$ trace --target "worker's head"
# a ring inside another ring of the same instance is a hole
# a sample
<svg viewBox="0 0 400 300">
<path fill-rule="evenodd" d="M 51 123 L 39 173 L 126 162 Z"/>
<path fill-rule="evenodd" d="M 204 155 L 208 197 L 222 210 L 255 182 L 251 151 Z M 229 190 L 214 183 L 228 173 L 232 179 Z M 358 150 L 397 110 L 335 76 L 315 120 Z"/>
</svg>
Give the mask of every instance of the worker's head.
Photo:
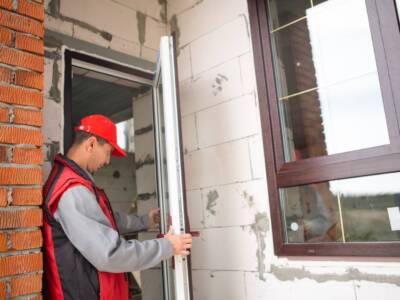
<svg viewBox="0 0 400 300">
<path fill-rule="evenodd" d="M 115 124 L 111 120 L 104 116 L 100 115 L 92 115 L 82 118 L 80 124 L 75 127 L 75 136 L 73 144 L 71 148 L 74 152 L 79 154 L 79 159 L 84 161 L 88 171 L 95 172 L 104 165 L 109 164 L 111 155 L 116 156 L 126 156 L 126 154 L 117 144 L 117 133 Z"/>
</svg>

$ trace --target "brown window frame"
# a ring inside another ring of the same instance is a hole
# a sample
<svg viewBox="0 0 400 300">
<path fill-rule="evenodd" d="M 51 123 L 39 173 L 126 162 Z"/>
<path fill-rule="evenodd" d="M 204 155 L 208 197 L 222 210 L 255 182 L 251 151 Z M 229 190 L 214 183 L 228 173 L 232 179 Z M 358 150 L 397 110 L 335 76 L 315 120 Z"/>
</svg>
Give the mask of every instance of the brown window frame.
<svg viewBox="0 0 400 300">
<path fill-rule="evenodd" d="M 284 162 L 282 136 L 278 109 L 278 105 L 269 31 L 266 0 L 248 0 L 248 4 L 252 41 L 262 129 L 271 217 L 275 254 L 281 256 L 359 256 L 398 257 L 400 253 L 400 242 L 327 243 L 321 244 L 313 243 L 291 244 L 285 244 L 279 203 L 279 188 L 302 185 L 312 183 L 363 176 L 387 173 L 400 171 L 400 31 L 395 0 L 366 0 L 366 4 L 377 66 L 389 136 L 390 144 L 371 148 L 319 157 L 308 158 L 291 162 Z"/>
</svg>

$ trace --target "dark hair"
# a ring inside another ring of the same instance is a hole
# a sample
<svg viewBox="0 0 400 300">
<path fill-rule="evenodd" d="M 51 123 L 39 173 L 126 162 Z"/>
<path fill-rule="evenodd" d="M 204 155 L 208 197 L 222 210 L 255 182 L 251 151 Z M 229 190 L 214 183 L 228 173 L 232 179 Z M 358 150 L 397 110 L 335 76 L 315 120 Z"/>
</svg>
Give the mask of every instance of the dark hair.
<svg viewBox="0 0 400 300">
<path fill-rule="evenodd" d="M 108 143 L 106 140 L 100 137 L 93 135 L 93 134 L 82 131 L 76 131 L 74 135 L 74 138 L 73 145 L 79 145 L 88 139 L 93 136 L 96 138 L 100 145 L 104 145 L 104 144 Z"/>
</svg>

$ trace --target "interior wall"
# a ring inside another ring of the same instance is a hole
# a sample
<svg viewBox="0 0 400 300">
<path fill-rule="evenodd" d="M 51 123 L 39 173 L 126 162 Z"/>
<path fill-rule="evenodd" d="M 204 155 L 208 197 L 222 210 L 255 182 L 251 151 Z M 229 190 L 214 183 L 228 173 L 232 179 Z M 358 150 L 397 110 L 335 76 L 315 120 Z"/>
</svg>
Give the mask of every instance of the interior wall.
<svg viewBox="0 0 400 300">
<path fill-rule="evenodd" d="M 94 177 L 96 184 L 104 189 L 110 201 L 110 203 L 114 211 L 119 211 L 129 213 L 136 211 L 136 195 L 137 197 L 136 184 L 135 159 L 133 153 L 127 153 L 127 158 L 111 157 L 110 164 L 105 166 L 95 173 Z"/>
<path fill-rule="evenodd" d="M 180 88 L 185 167 L 190 219 L 192 228 L 201 231 L 201 238 L 195 238 L 192 254 L 194 291 L 196 299 L 321 299 L 397 299 L 400 293 L 400 263 L 392 260 L 353 258 L 278 258 L 273 253 L 264 159 L 261 138 L 261 130 L 246 0 L 170 0 L 166 8 L 166 1 L 101 0 L 46 0 L 44 123 L 43 129 L 45 148 L 44 180 L 46 179 L 52 159 L 62 146 L 63 84 L 62 46 L 73 41 L 73 48 L 102 56 L 109 55 L 111 59 L 133 57 L 146 68 L 151 68 L 156 56 L 160 36 L 167 31 L 167 23 L 171 31 L 177 32 L 179 81 Z M 154 181 L 142 181 L 151 174 L 152 157 L 145 151 L 137 159 L 145 163 L 136 171 L 140 212 L 145 212 L 148 207 L 156 205 Z M 146 122 L 137 123 L 141 116 L 136 114 L 135 125 L 137 129 L 135 139 L 149 140 L 152 134 Z M 157 272 L 156 268 L 148 271 L 149 278 L 158 278 L 149 273 Z M 141 104 L 140 99 L 137 103 L 137 113 Z M 157 281 L 153 286 L 161 286 Z"/>
<path fill-rule="evenodd" d="M 200 231 L 200 238 L 195 238 L 192 252 L 194 299 L 228 299 L 232 300 L 277 299 L 344 299 L 349 300 L 398 299 L 400 292 L 400 263 L 395 259 L 305 257 L 279 258 L 274 255 L 267 188 L 257 93 L 247 5 L 247 0 L 192 0 L 186 1 L 170 0 L 167 7 L 170 30 L 178 32 L 178 62 L 182 117 L 185 170 L 189 211 L 192 229 Z"/>
<path fill-rule="evenodd" d="M 43 132 L 46 149 L 44 168 L 44 181 L 47 177 L 55 154 L 63 148 L 63 88 L 64 80 L 63 47 L 131 66 L 153 71 L 159 46 L 160 37 L 167 33 L 166 14 L 166 1 L 150 0 L 146 1 L 114 0 L 45 0 L 45 54 L 44 127 Z M 158 207 L 155 199 L 154 166 L 150 162 L 155 156 L 148 149 L 152 149 L 153 135 L 152 130 L 147 128 L 151 123 L 152 118 L 151 107 L 146 106 L 151 100 L 151 96 L 147 95 L 133 104 L 135 128 L 135 157 L 128 157 L 133 163 L 129 165 L 115 165 L 120 173 L 120 178 L 114 178 L 114 165 L 98 173 L 96 177 L 98 184 L 110 189 L 108 193 L 114 209 L 130 210 L 131 203 L 127 201 L 113 201 L 122 197 L 139 199 L 137 207 L 138 213 L 142 214 L 146 213 L 150 207 Z M 140 279 L 143 291 L 143 299 L 160 299 L 161 285 L 160 266 L 143 272 Z M 138 190 L 126 187 L 130 172 L 137 175 L 131 180 L 137 180 Z M 139 239 L 155 238 L 156 233 L 143 233 Z M 121 180 L 126 181 L 121 191 Z"/>
<path fill-rule="evenodd" d="M 167 29 L 165 17 L 165 4 L 157 0 L 141 1 L 117 0 L 45 0 L 45 65 L 44 104 L 44 124 L 43 131 L 45 147 L 45 159 L 43 171 L 45 181 L 51 168 L 51 163 L 56 153 L 63 149 L 63 90 L 64 78 L 63 47 L 120 63 L 145 69 L 153 70 L 159 44 L 160 37 L 165 34 Z"/>
<path fill-rule="evenodd" d="M 156 197 L 156 172 L 154 150 L 154 132 L 153 119 L 152 90 L 134 99 L 133 104 L 133 115 L 135 122 L 135 134 L 134 138 L 135 146 L 136 175 L 137 191 L 137 210 L 138 214 L 146 214 L 150 208 L 158 207 L 158 203 Z M 155 300 L 162 299 L 162 281 L 161 264 L 150 269 L 146 270 L 140 272 L 142 293 L 142 300 Z M 157 238 L 158 230 L 139 233 L 139 240 L 145 240 Z"/>
</svg>

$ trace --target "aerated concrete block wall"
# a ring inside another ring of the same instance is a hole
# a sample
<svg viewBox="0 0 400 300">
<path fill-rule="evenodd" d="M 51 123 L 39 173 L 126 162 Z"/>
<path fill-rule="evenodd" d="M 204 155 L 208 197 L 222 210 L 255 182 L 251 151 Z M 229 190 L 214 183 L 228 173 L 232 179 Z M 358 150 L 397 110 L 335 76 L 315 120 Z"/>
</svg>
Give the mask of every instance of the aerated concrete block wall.
<svg viewBox="0 0 400 300">
<path fill-rule="evenodd" d="M 44 94 L 45 98 L 44 113 L 44 134 L 46 150 L 44 169 L 44 179 L 48 175 L 54 155 L 63 148 L 63 88 L 64 80 L 63 47 L 120 63 L 134 65 L 131 61 L 138 62 L 137 67 L 145 69 L 153 69 L 156 58 L 160 37 L 167 33 L 166 16 L 166 4 L 157 0 L 140 1 L 120 0 L 45 0 L 45 85 Z"/>
<path fill-rule="evenodd" d="M 277 258 L 273 252 L 269 208 L 259 112 L 247 4 L 247 0 L 194 0 L 186 1 L 170 0 L 167 7 L 170 29 L 177 32 L 179 53 L 178 62 L 183 132 L 184 156 L 190 220 L 192 228 L 200 231 L 200 238 L 195 238 L 192 253 L 194 297 L 202 300 L 227 299 L 233 300 L 278 299 L 340 299 L 353 300 L 398 299 L 400 295 L 400 265 L 398 261 L 380 259 L 307 257 Z"/>
<path fill-rule="evenodd" d="M 151 91 L 134 98 L 133 105 L 133 109 L 135 124 L 135 134 L 134 138 L 135 144 L 135 151 L 137 187 L 137 210 L 139 214 L 146 214 L 150 208 L 158 207 L 156 195 L 156 172 L 154 146 L 154 133 L 152 95 Z M 153 300 L 162 299 L 162 281 L 161 264 L 150 269 L 146 270 L 140 272 L 140 277 L 142 292 L 142 300 Z M 158 231 L 151 231 L 147 232 L 143 232 L 139 234 L 139 240 L 145 240 L 157 238 Z"/>
</svg>

